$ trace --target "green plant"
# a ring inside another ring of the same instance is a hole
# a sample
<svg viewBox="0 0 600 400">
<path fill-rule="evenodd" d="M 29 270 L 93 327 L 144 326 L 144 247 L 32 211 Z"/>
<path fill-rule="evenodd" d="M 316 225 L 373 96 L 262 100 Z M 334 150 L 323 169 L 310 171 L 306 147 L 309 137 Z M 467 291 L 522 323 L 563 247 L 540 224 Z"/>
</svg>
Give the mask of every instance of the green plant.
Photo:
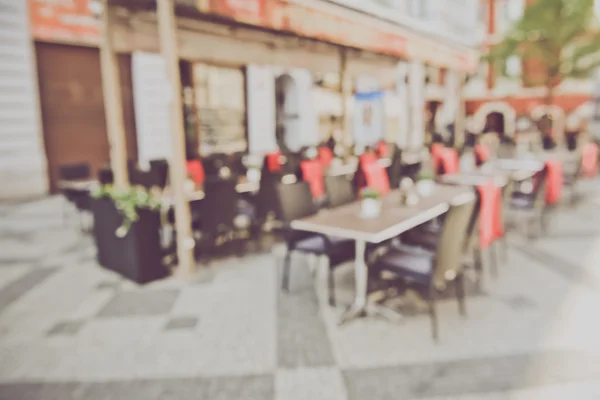
<svg viewBox="0 0 600 400">
<path fill-rule="evenodd" d="M 418 174 L 416 178 L 417 181 L 430 180 L 434 180 L 435 178 L 435 176 L 432 170 L 426 169 L 422 169 Z"/>
<path fill-rule="evenodd" d="M 143 187 L 135 186 L 137 187 L 117 188 L 112 185 L 103 185 L 96 188 L 92 193 L 92 197 L 96 199 L 106 198 L 111 200 L 123 218 L 122 224 L 115 232 L 116 236 L 123 237 L 127 234 L 132 224 L 139 219 L 138 209 L 159 210 L 161 206 L 161 202 L 159 197 L 151 193 Z"/>
<path fill-rule="evenodd" d="M 379 199 L 380 195 L 379 191 L 373 188 L 367 187 L 361 191 L 361 198 L 364 199 Z"/>
<path fill-rule="evenodd" d="M 492 47 L 489 53 L 484 58 L 493 66 L 502 66 L 501 73 L 506 74 L 507 61 L 517 55 L 526 66 L 533 62 L 537 64 L 536 76 L 523 73 L 524 83 L 529 86 L 542 86 L 546 88 L 545 104 L 552 105 L 555 88 L 565 79 L 575 79 L 590 78 L 600 65 L 600 32 L 594 12 L 594 0 L 538 0 L 525 8 L 522 18 L 513 25 L 500 43 Z"/>
</svg>

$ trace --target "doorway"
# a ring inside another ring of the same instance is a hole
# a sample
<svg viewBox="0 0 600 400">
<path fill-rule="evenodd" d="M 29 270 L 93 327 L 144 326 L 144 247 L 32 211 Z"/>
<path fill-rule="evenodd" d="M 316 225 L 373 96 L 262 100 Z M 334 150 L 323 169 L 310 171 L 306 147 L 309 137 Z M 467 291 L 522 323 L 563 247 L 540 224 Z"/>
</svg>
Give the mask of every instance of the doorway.
<svg viewBox="0 0 600 400">
<path fill-rule="evenodd" d="M 498 134 L 499 138 L 503 138 L 505 134 L 505 122 L 504 115 L 499 112 L 490 112 L 486 117 L 486 121 L 483 133 L 494 133 Z"/>
<path fill-rule="evenodd" d="M 91 48 L 44 43 L 36 43 L 37 62 L 41 111 L 45 148 L 48 161 L 48 170 L 51 193 L 56 192 L 59 178 L 59 169 L 61 165 L 85 162 L 89 163 L 94 173 L 109 160 L 109 145 L 106 132 L 99 50 Z"/>
</svg>

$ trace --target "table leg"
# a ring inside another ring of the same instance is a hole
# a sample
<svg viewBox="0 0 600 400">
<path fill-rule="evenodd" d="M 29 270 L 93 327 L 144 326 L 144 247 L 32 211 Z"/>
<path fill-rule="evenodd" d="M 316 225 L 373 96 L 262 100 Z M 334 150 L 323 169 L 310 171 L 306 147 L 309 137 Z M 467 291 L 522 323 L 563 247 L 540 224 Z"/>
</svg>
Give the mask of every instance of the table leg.
<svg viewBox="0 0 600 400">
<path fill-rule="evenodd" d="M 339 324 L 341 325 L 356 319 L 369 315 L 379 316 L 391 321 L 396 321 L 402 318 L 402 315 L 391 309 L 382 305 L 368 301 L 368 268 L 365 262 L 365 255 L 366 243 L 362 240 L 356 240 L 355 245 L 356 246 L 354 271 L 355 273 L 355 297 L 354 301 L 342 315 L 340 319 Z"/>
</svg>

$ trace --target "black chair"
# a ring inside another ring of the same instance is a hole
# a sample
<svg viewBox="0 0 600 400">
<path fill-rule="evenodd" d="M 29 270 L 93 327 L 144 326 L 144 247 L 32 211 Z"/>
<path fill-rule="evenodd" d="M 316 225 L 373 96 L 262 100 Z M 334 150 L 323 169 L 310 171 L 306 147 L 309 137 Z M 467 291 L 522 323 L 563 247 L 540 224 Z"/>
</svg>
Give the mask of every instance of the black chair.
<svg viewBox="0 0 600 400">
<path fill-rule="evenodd" d="M 533 224 L 536 225 L 538 237 L 546 231 L 548 210 L 545 197 L 547 182 L 547 168 L 545 168 L 533 177 L 532 182 L 533 190 L 529 193 L 518 192 L 512 194 L 508 208 L 513 217 L 522 224 L 524 228 L 524 232 L 529 239 L 535 237 L 530 229 Z"/>
<path fill-rule="evenodd" d="M 236 179 L 225 179 L 207 178 L 204 184 L 205 197 L 199 201 L 190 203 L 190 208 L 192 215 L 192 228 L 198 240 L 196 245 L 197 255 L 202 256 L 203 250 L 207 255 L 212 251 L 233 240 L 239 238 L 236 237 L 237 229 L 235 225 L 235 219 L 237 215 L 237 204 L 238 196 L 236 190 Z"/>
<path fill-rule="evenodd" d="M 64 196 L 68 203 L 72 204 L 78 212 L 79 216 L 80 227 L 82 231 L 86 231 L 88 229 L 83 226 L 82 212 L 86 212 L 91 211 L 91 198 L 88 190 L 84 190 L 71 188 L 63 188 L 60 193 Z M 86 180 L 91 178 L 91 167 L 89 163 L 82 163 L 66 164 L 59 167 L 59 179 L 62 181 L 71 181 Z M 67 212 L 66 208 L 63 208 L 63 221 L 67 221 Z"/>
<path fill-rule="evenodd" d="M 82 163 L 66 164 L 59 167 L 59 178 L 62 180 L 81 180 L 90 179 L 91 175 L 91 168 L 89 163 L 85 162 Z"/>
<path fill-rule="evenodd" d="M 295 220 L 311 216 L 317 213 L 317 207 L 313 202 L 312 194 L 308 183 L 300 181 L 292 184 L 278 184 L 276 188 L 277 196 L 284 225 L 282 232 L 287 248 L 284 259 L 282 287 L 284 291 L 289 291 L 291 252 L 295 251 L 327 257 L 329 265 L 328 283 L 329 297 L 329 304 L 335 306 L 334 280 L 333 269 L 345 262 L 354 259 L 355 253 L 354 240 L 345 239 L 295 230 L 290 227 L 290 223 Z"/>
<path fill-rule="evenodd" d="M 168 181 L 169 167 L 168 161 L 164 159 L 160 159 L 156 160 L 150 160 L 150 171 L 152 172 L 155 185 L 162 189 L 166 187 Z"/>
<path fill-rule="evenodd" d="M 115 183 L 114 182 L 114 175 L 109 165 L 101 168 L 98 172 L 98 180 L 101 185 L 106 185 Z"/>
<path fill-rule="evenodd" d="M 327 176 L 325 179 L 325 186 L 329 207 L 334 208 L 350 203 L 356 200 L 356 196 L 353 189 L 352 183 L 346 176 L 340 175 L 342 176 Z"/>
<path fill-rule="evenodd" d="M 454 282 L 461 315 L 466 315 L 464 281 L 462 258 L 470 220 L 473 214 L 475 203 L 473 196 L 469 195 L 464 201 L 451 206 L 446 216 L 439 241 L 435 253 L 427 251 L 410 248 L 389 247 L 386 252 L 370 263 L 369 267 L 381 271 L 390 271 L 396 274 L 404 280 L 406 284 L 415 286 L 422 289 L 429 304 L 429 312 L 431 319 L 433 339 L 437 341 L 438 337 L 438 324 L 436 310 L 437 291 L 444 289 L 448 282 Z"/>
</svg>

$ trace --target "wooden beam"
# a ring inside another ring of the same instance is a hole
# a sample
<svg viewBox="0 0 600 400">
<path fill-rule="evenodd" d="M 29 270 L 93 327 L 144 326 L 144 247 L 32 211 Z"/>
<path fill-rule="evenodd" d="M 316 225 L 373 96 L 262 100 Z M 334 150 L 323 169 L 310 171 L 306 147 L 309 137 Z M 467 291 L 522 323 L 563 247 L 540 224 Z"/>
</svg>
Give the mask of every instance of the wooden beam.
<svg viewBox="0 0 600 400">
<path fill-rule="evenodd" d="M 128 185 L 127 154 L 123 113 L 123 107 L 121 98 L 120 79 L 117 54 L 114 52 L 111 34 L 112 16 L 107 0 L 104 0 L 101 22 L 101 26 L 102 36 L 100 44 L 100 49 L 101 71 L 103 87 L 103 94 L 107 132 L 110 146 L 110 162 L 114 177 L 114 185 L 121 188 Z"/>
<path fill-rule="evenodd" d="M 177 234 L 178 273 L 190 278 L 195 272 L 195 262 L 193 252 L 193 238 L 191 232 L 191 219 L 189 206 L 184 189 L 186 177 L 186 164 L 185 133 L 183 115 L 182 92 L 175 16 L 173 0 L 157 0 L 158 26 L 161 52 L 165 60 L 169 85 L 169 96 L 171 100 L 171 158 L 169 162 L 170 182 L 174 198 L 175 218 L 175 223 Z"/>
<path fill-rule="evenodd" d="M 351 146 L 354 141 L 352 135 L 352 114 L 350 111 L 349 97 L 352 96 L 353 91 L 352 78 L 349 72 L 348 63 L 348 55 L 346 49 L 340 49 L 340 83 L 342 107 L 342 129 L 345 146 Z"/>
</svg>

